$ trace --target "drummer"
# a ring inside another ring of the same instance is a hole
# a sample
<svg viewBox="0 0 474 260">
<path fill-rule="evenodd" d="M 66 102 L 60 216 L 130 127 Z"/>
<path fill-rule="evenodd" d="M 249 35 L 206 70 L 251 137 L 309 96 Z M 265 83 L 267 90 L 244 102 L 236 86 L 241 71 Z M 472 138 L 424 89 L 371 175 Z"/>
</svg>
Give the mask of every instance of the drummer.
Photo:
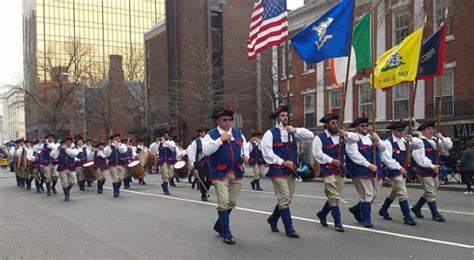
<svg viewBox="0 0 474 260">
<path fill-rule="evenodd" d="M 88 138 L 85 141 L 85 145 L 88 151 L 89 156 L 88 161 L 92 161 L 93 160 L 95 148 L 92 143 L 92 139 Z M 88 187 L 92 187 L 92 185 L 93 181 L 86 179 L 87 185 Z"/>
<path fill-rule="evenodd" d="M 208 192 L 212 183 L 209 179 L 209 164 L 208 157 L 203 154 L 202 147 L 202 143 L 204 138 L 209 130 L 208 128 L 203 127 L 199 127 L 196 131 L 199 135 L 186 149 L 188 157 L 188 166 L 191 171 L 197 170 L 198 176 L 204 185 L 200 184 L 201 198 L 202 201 L 207 201 L 208 196 Z"/>
<path fill-rule="evenodd" d="M 119 153 L 119 164 L 123 167 L 125 171 L 124 180 L 124 189 L 129 189 L 130 187 L 130 183 L 132 182 L 132 178 L 129 168 L 128 170 L 128 165 L 130 162 L 138 157 L 136 152 L 132 149 L 132 142 L 128 139 L 122 139 L 122 144 L 126 146 L 126 152 L 124 153 Z"/>
<path fill-rule="evenodd" d="M 78 185 L 80 190 L 83 191 L 85 190 L 85 186 L 86 178 L 83 166 L 83 164 L 87 162 L 89 159 L 92 160 L 93 156 L 92 152 L 88 149 L 86 145 L 84 145 L 82 136 L 78 135 L 75 138 L 75 150 L 76 148 L 78 154 L 75 163 L 75 168 L 77 175 L 78 181 Z"/>
<path fill-rule="evenodd" d="M 110 141 L 109 145 L 104 148 L 104 153 L 108 160 L 108 164 L 111 180 L 113 183 L 113 197 L 120 197 L 120 189 L 125 172 L 124 168 L 119 162 L 119 155 L 124 156 L 122 155 L 128 151 L 126 145 L 120 143 L 120 133 L 112 134 L 109 139 Z"/>
<path fill-rule="evenodd" d="M 143 139 L 140 138 L 136 140 L 136 146 L 133 146 L 132 148 L 134 152 L 135 153 L 136 153 L 142 167 L 147 171 L 147 169 L 149 165 L 147 164 L 148 160 L 148 157 L 151 151 L 151 150 L 144 145 Z M 139 178 L 139 184 L 146 185 L 146 183 L 143 176 L 142 178 Z M 151 168 L 150 170 L 147 172 L 151 172 Z"/>
</svg>

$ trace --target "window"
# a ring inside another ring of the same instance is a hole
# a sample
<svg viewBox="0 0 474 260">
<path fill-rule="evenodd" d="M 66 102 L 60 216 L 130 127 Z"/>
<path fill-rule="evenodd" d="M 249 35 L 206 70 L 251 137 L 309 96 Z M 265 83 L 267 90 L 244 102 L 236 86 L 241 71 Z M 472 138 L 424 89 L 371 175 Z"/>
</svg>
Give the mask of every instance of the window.
<svg viewBox="0 0 474 260">
<path fill-rule="evenodd" d="M 445 70 L 443 78 L 444 80 L 444 85 L 442 89 L 441 95 L 442 101 L 441 107 L 442 111 L 441 112 L 442 116 L 454 116 L 454 108 L 453 87 L 454 83 L 453 70 L 449 69 L 450 70 Z M 437 77 L 434 82 L 435 89 L 434 90 L 434 107 L 433 114 L 438 116 L 438 107 L 440 95 L 439 93 L 439 89 L 441 81 Z"/>
<path fill-rule="evenodd" d="M 289 42 L 288 51 L 289 49 L 288 56 L 288 61 L 289 59 L 288 66 L 287 65 L 286 60 L 287 56 L 286 52 L 286 44 L 285 44 L 281 47 L 282 51 L 281 50 L 282 56 L 282 73 L 283 77 L 286 77 L 287 75 L 291 75 L 292 61 L 292 55 L 290 43 Z M 288 72 L 287 70 L 288 67 Z"/>
<path fill-rule="evenodd" d="M 402 41 L 409 33 L 409 16 L 408 7 L 403 7 L 398 9 L 393 12 L 393 45 L 396 45 Z"/>
<path fill-rule="evenodd" d="M 307 63 L 303 61 L 303 71 L 306 72 L 315 71 L 315 66 L 316 68 L 315 64 L 307 64 Z"/>
<path fill-rule="evenodd" d="M 315 97 L 314 93 L 309 93 L 304 95 L 304 123 L 305 127 L 314 127 L 315 125 L 315 113 L 314 115 L 315 109 Z"/>
<path fill-rule="evenodd" d="M 453 6 L 452 0 L 435 0 L 434 5 L 434 14 L 435 24 L 434 28 L 436 29 L 440 27 L 441 23 L 445 20 L 445 15 L 446 7 L 448 12 L 447 21 L 447 31 L 446 35 L 453 35 L 454 18 L 453 11 L 454 11 Z"/>
<path fill-rule="evenodd" d="M 329 90 L 329 109 L 331 113 L 333 109 L 337 110 L 335 112 L 340 115 L 341 113 L 341 90 L 339 89 Z"/>
<path fill-rule="evenodd" d="M 363 112 L 365 112 L 370 121 L 372 114 L 372 89 L 370 85 L 371 84 L 366 83 L 364 84 L 359 85 L 359 116 L 361 116 Z"/>
<path fill-rule="evenodd" d="M 409 99 L 409 84 L 407 83 L 401 83 L 393 88 L 393 118 L 394 120 L 402 118 L 407 118 L 409 117 L 408 113 Z"/>
</svg>

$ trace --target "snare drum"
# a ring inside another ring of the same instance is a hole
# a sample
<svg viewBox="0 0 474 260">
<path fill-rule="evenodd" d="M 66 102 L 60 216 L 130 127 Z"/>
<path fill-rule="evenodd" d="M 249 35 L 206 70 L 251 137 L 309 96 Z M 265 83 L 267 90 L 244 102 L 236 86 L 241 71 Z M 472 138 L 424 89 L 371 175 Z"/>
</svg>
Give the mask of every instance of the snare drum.
<svg viewBox="0 0 474 260">
<path fill-rule="evenodd" d="M 83 167 L 86 180 L 90 182 L 93 182 L 97 180 L 99 175 L 96 167 L 93 161 L 91 161 L 83 164 Z"/>
<path fill-rule="evenodd" d="M 186 168 L 186 162 L 181 160 L 181 161 L 176 162 L 174 165 L 174 171 L 176 176 L 181 179 L 184 179 L 188 177 L 190 171 L 189 170 L 187 166 Z"/>
<path fill-rule="evenodd" d="M 127 165 L 127 166 L 131 174 L 131 175 L 134 179 L 138 179 L 142 178 L 146 176 L 146 173 L 144 169 L 139 160 L 135 160 L 131 162 Z"/>
</svg>

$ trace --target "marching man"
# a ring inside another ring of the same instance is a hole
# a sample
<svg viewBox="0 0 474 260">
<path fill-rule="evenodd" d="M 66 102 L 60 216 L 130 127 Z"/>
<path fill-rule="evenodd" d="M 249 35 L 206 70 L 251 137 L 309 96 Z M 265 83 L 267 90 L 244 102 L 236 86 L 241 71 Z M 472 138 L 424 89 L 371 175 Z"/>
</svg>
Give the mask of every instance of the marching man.
<svg viewBox="0 0 474 260">
<path fill-rule="evenodd" d="M 52 157 L 58 160 L 58 165 L 57 169 L 63 190 L 65 198 L 64 197 L 65 202 L 70 200 L 70 191 L 76 182 L 77 178 L 75 170 L 75 159 L 79 152 L 75 149 L 71 147 L 73 139 L 74 138 L 70 137 L 60 142 L 60 146 L 50 153 Z"/>
<path fill-rule="evenodd" d="M 204 155 L 209 157 L 210 171 L 209 178 L 213 183 L 216 191 L 218 218 L 213 229 L 223 237 L 223 242 L 227 244 L 236 244 L 230 229 L 230 214 L 232 210 L 236 205 L 238 195 L 242 185 L 243 169 L 242 164 L 248 162 L 248 151 L 245 144 L 246 142 L 245 138 L 239 130 L 232 128 L 233 114 L 233 109 L 229 106 L 226 108 L 217 108 L 214 112 L 211 118 L 217 121 L 218 127 L 210 130 L 204 138 L 202 143 L 202 147 Z"/>
<path fill-rule="evenodd" d="M 297 142 L 309 142 L 314 139 L 314 134 L 310 131 L 304 128 L 296 128 L 290 125 L 288 121 L 288 107 L 280 104 L 279 108 L 270 115 L 270 119 L 276 120 L 276 126 L 266 132 L 263 137 L 261 144 L 262 148 L 262 154 L 264 159 L 270 166 L 267 176 L 271 178 L 277 200 L 277 204 L 274 209 L 273 213 L 267 220 L 273 232 L 279 232 L 277 225 L 279 217 L 281 217 L 285 228 L 286 236 L 293 238 L 299 238 L 299 234 L 295 230 L 292 223 L 291 213 L 289 207 L 293 197 L 295 189 L 295 174 L 297 163 Z"/>
<path fill-rule="evenodd" d="M 346 161 L 348 170 L 351 174 L 354 185 L 359 195 L 359 203 L 348 209 L 355 217 L 357 221 L 362 223 L 365 227 L 372 228 L 371 215 L 371 203 L 375 200 L 380 183 L 383 177 L 380 165 L 380 152 L 385 151 L 386 145 L 381 140 L 376 132 L 369 134 L 368 127 L 368 119 L 364 112 L 362 117 L 357 118 L 349 127 L 354 127 L 359 138 L 355 140 L 348 140 L 346 147 L 346 151 L 347 157 Z M 374 156 L 373 149 L 373 145 L 376 145 Z M 373 159 L 375 156 L 375 163 Z"/>
<path fill-rule="evenodd" d="M 188 157 L 188 166 L 190 170 L 196 169 L 198 173 L 198 176 L 204 185 L 200 184 L 201 200 L 203 201 L 207 201 L 208 194 L 206 193 L 210 190 L 211 183 L 209 179 L 209 157 L 205 156 L 202 149 L 202 145 L 204 138 L 209 130 L 205 127 L 201 127 L 195 130 L 199 135 L 186 149 Z"/>
<path fill-rule="evenodd" d="M 436 201 L 436 194 L 439 184 L 438 175 L 440 171 L 440 167 L 439 162 L 436 162 L 436 151 L 439 147 L 439 153 L 445 152 L 452 148 L 453 144 L 449 137 L 444 137 L 441 133 L 437 133 L 434 137 L 434 121 L 427 121 L 419 126 L 417 130 L 421 132 L 421 138 L 413 138 L 413 143 L 419 143 L 421 148 L 412 151 L 413 158 L 417 164 L 416 169 L 416 173 L 418 178 L 421 183 L 424 190 L 423 194 L 415 205 L 411 209 L 417 218 L 421 218 L 425 217 L 421 214 L 421 209 L 425 203 L 428 203 L 432 216 L 433 221 L 444 222 L 445 218 L 438 212 Z M 438 147 L 436 144 L 438 141 Z"/>
<path fill-rule="evenodd" d="M 262 133 L 259 131 L 252 133 L 252 139 L 248 143 L 248 148 L 250 156 L 249 160 L 249 164 L 252 168 L 254 173 L 254 178 L 251 183 L 252 190 L 256 190 L 261 191 L 263 190 L 260 185 L 260 179 L 263 175 L 264 171 L 264 164 L 265 164 L 262 153 L 261 148 L 261 141 Z"/>
<path fill-rule="evenodd" d="M 312 152 L 315 159 L 320 165 L 321 173 L 324 183 L 324 190 L 327 200 L 322 209 L 317 214 L 318 217 L 322 226 L 328 226 L 327 221 L 327 216 L 330 212 L 334 219 L 335 230 L 339 232 L 343 232 L 345 231 L 342 225 L 340 210 L 338 206 L 341 200 L 342 192 L 341 186 L 344 185 L 344 174 L 342 170 L 343 164 L 345 160 L 345 150 L 342 146 L 345 144 L 341 143 L 340 145 L 340 137 L 351 138 L 354 140 L 358 138 L 356 134 L 343 131 L 339 129 L 339 115 L 333 112 L 326 115 L 319 121 L 324 124 L 325 131 L 316 136 L 313 141 L 313 148 Z"/>
<path fill-rule="evenodd" d="M 113 197 L 119 197 L 120 193 L 120 188 L 122 184 L 122 181 L 125 175 L 125 169 L 121 166 L 119 158 L 121 154 L 127 154 L 127 147 L 123 144 L 120 143 L 120 135 L 121 134 L 117 133 L 110 136 L 109 141 L 110 141 L 109 145 L 104 148 L 104 154 L 108 159 L 108 164 L 110 176 L 113 186 Z"/>
<path fill-rule="evenodd" d="M 172 180 L 173 174 L 173 166 L 176 162 L 176 154 L 175 150 L 176 146 L 175 142 L 170 138 L 169 133 L 170 133 L 167 129 L 162 136 L 158 145 L 158 165 L 160 169 L 162 176 L 162 188 L 165 195 L 169 195 L 170 193 L 168 187 L 168 182 L 172 186 L 176 186 Z"/>
<path fill-rule="evenodd" d="M 407 125 L 407 124 L 402 121 L 398 121 L 391 124 L 386 128 L 392 131 L 392 135 L 386 140 L 387 148 L 382 154 L 381 160 L 387 167 L 387 177 L 390 181 L 392 187 L 389 195 L 385 200 L 378 214 L 387 220 L 392 220 L 392 218 L 387 211 L 393 202 L 398 196 L 400 208 L 404 217 L 404 223 L 408 225 L 414 226 L 417 224 L 411 216 L 409 206 L 406 186 L 404 178 L 407 174 L 405 167 L 407 167 L 406 163 L 406 148 L 407 144 L 406 141 L 410 141 L 410 149 L 417 149 L 421 147 L 413 146 L 411 134 L 403 138 L 403 133 Z"/>
</svg>

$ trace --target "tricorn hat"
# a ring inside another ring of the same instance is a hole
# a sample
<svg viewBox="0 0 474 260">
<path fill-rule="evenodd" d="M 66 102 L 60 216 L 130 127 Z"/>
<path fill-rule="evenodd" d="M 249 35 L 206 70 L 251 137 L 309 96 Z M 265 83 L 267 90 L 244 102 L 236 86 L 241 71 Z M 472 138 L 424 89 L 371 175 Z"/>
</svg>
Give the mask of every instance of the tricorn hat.
<svg viewBox="0 0 474 260">
<path fill-rule="evenodd" d="M 280 113 L 285 112 L 289 112 L 288 106 L 287 106 L 282 103 L 283 104 L 280 104 L 278 108 L 270 114 L 269 118 L 272 119 L 276 119 L 279 115 Z"/>
</svg>

